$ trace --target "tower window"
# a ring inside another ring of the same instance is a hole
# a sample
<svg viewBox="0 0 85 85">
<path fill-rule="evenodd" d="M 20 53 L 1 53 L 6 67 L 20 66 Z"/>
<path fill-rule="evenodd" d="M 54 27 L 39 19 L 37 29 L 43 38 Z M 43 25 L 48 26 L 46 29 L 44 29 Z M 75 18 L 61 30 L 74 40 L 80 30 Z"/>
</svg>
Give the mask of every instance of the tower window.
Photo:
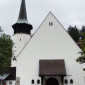
<svg viewBox="0 0 85 85">
<path fill-rule="evenodd" d="M 37 84 L 40 84 L 40 80 L 37 80 Z"/>
<path fill-rule="evenodd" d="M 32 84 L 34 84 L 34 80 L 32 80 Z"/>
<path fill-rule="evenodd" d="M 21 42 L 21 37 L 20 40 Z"/>
<path fill-rule="evenodd" d="M 65 84 L 69 83 L 68 82 L 66 78 L 65 80 Z"/>
<path fill-rule="evenodd" d="M 71 78 L 70 83 L 73 84 L 73 80 Z"/>
<path fill-rule="evenodd" d="M 53 26 L 53 22 L 49 22 L 49 26 Z"/>
</svg>

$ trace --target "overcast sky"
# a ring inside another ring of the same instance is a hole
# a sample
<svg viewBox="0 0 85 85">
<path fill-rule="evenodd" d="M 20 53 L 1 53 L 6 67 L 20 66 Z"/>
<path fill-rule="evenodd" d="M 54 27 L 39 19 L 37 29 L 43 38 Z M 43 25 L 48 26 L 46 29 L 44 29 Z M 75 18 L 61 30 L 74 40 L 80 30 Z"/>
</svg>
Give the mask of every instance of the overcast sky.
<svg viewBox="0 0 85 85">
<path fill-rule="evenodd" d="M 75 25 L 79 28 L 81 28 L 83 24 L 84 26 L 85 24 L 85 0 L 24 0 L 26 1 L 26 5 L 27 15 L 29 23 L 31 23 L 32 24 L 34 29 L 33 32 L 37 29 L 42 22 L 50 11 L 51 11 L 64 27 L 66 30 L 70 25 L 74 26 Z M 3 30 L 4 28 L 4 32 L 8 34 L 13 35 L 13 30 L 11 26 L 17 21 L 19 13 L 21 2 L 21 0 L 0 0 L 0 25 L 2 28 Z"/>
</svg>

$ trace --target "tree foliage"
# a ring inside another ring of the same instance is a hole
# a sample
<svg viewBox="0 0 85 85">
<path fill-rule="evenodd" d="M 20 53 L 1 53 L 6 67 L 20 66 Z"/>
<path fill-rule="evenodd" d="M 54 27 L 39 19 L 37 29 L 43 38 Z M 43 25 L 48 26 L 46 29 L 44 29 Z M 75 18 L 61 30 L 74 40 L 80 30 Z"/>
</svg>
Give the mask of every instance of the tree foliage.
<svg viewBox="0 0 85 85">
<path fill-rule="evenodd" d="M 77 62 L 84 63 L 85 63 L 85 39 L 84 39 L 80 41 L 81 45 L 81 50 L 83 51 L 79 52 L 81 55 L 77 60 Z"/>
<path fill-rule="evenodd" d="M 2 70 L 1 69 L 1 68 L 6 67 L 11 67 L 11 63 L 12 51 L 13 43 L 10 36 L 5 34 L 1 34 L 0 36 L 0 74 L 4 71 Z"/>
<path fill-rule="evenodd" d="M 79 52 L 80 56 L 76 59 L 76 61 L 82 64 L 83 63 L 85 63 L 85 33 L 84 32 L 82 33 L 83 39 L 81 41 L 80 39 L 81 49 L 83 51 Z M 85 67 L 84 70 L 85 72 Z"/>
<path fill-rule="evenodd" d="M 2 28 L 1 30 L 1 25 L 0 27 L 0 32 L 3 32 Z"/>
<path fill-rule="evenodd" d="M 80 44 L 81 52 L 79 52 L 80 56 L 76 59 L 76 61 L 82 64 L 83 63 L 85 63 L 85 27 L 84 24 L 80 30 L 78 30 L 76 26 L 74 27 L 70 26 L 67 31 L 68 31 L 68 32 L 75 42 L 80 42 Z M 81 36 L 81 40 L 80 38 Z M 84 69 L 85 71 L 85 68 Z"/>
<path fill-rule="evenodd" d="M 68 31 L 68 32 L 75 42 L 79 42 L 80 34 L 80 33 L 77 27 L 75 25 L 74 27 L 70 26 L 67 31 Z"/>
<path fill-rule="evenodd" d="M 84 37 L 85 31 L 85 26 L 83 25 L 80 31 L 81 39 L 84 39 L 85 35 Z"/>
</svg>

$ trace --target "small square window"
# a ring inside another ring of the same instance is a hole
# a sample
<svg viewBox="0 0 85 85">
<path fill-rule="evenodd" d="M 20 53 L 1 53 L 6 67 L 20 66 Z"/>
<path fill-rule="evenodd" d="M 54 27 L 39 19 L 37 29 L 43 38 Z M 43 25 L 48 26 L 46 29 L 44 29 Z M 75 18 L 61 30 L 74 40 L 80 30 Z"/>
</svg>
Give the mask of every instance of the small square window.
<svg viewBox="0 0 85 85">
<path fill-rule="evenodd" d="M 49 22 L 49 26 L 53 26 L 53 22 Z"/>
<path fill-rule="evenodd" d="M 12 81 L 9 81 L 9 84 L 12 84 Z"/>
</svg>

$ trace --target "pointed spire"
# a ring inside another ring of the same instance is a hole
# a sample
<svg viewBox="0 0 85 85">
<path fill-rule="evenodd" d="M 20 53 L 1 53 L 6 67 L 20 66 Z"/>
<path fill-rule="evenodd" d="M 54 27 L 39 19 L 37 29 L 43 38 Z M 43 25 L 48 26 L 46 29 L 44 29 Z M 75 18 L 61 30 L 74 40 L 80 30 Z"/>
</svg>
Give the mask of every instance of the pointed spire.
<svg viewBox="0 0 85 85">
<path fill-rule="evenodd" d="M 20 11 L 17 23 L 28 23 L 27 19 L 27 15 L 26 10 L 25 0 L 22 0 L 21 5 Z"/>
<path fill-rule="evenodd" d="M 31 35 L 31 30 L 33 29 L 32 25 L 28 23 L 27 17 L 26 10 L 25 0 L 22 0 L 21 5 L 20 11 L 18 19 L 18 21 L 13 25 L 12 26 L 14 30 L 14 34 L 18 33 L 22 33 Z"/>
</svg>

